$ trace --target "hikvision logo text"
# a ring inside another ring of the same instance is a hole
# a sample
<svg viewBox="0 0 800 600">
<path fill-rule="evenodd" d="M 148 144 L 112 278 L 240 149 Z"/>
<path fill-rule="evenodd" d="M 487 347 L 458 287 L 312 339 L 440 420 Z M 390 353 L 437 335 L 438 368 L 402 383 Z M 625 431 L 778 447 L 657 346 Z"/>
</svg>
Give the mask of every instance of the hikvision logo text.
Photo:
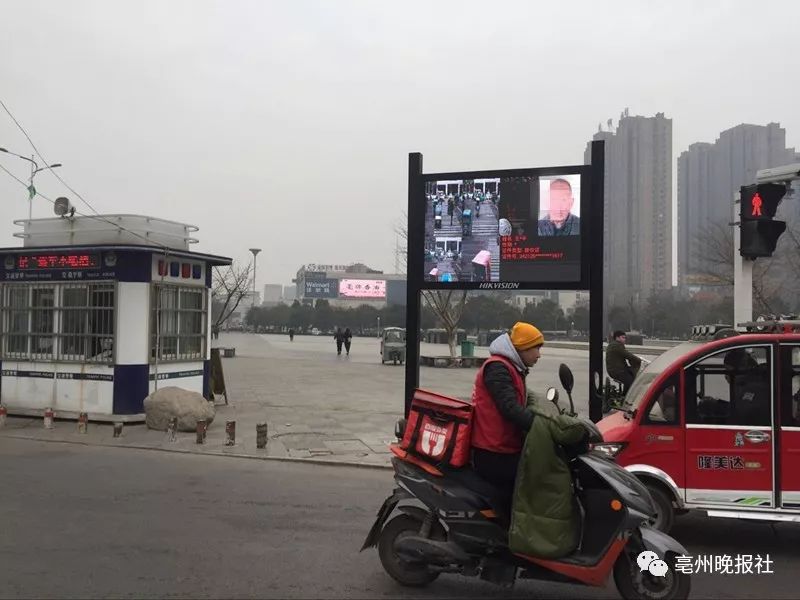
<svg viewBox="0 0 800 600">
<path fill-rule="evenodd" d="M 489 282 L 484 282 L 479 285 L 479 289 L 518 289 L 520 285 L 519 283 L 511 283 Z"/>
</svg>

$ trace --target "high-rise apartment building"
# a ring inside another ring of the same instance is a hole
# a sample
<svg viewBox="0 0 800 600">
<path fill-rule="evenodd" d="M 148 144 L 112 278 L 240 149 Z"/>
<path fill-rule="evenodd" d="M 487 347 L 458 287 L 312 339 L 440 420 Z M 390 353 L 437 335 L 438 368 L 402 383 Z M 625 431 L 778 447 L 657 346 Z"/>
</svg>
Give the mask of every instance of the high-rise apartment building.
<svg viewBox="0 0 800 600">
<path fill-rule="evenodd" d="M 766 125 L 741 124 L 722 132 L 714 143 L 701 142 L 692 144 L 679 155 L 677 185 L 678 277 L 681 288 L 706 280 L 714 271 L 714 265 L 708 260 L 703 241 L 705 236 L 714 235 L 715 228 L 726 227 L 732 221 L 734 196 L 741 186 L 755 183 L 757 170 L 797 162 L 798 158 L 793 148 L 786 148 L 786 132 L 777 122 Z"/>
<path fill-rule="evenodd" d="M 604 284 L 606 309 L 615 305 L 626 306 L 631 302 L 642 305 L 653 292 L 672 288 L 672 121 L 659 112 L 655 117 L 630 116 L 627 110 L 622 114 L 616 129 L 600 130 L 593 136 L 593 140 L 605 140 Z M 585 155 L 585 163 L 590 163 L 591 147 L 589 143 Z"/>
</svg>

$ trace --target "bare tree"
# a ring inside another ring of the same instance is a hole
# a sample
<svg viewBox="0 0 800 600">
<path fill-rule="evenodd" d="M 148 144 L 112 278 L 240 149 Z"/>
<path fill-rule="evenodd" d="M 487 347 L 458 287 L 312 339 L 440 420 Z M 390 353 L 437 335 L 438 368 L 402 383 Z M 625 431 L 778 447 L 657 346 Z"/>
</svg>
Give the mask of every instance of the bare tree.
<svg viewBox="0 0 800 600">
<path fill-rule="evenodd" d="M 447 334 L 450 353 L 451 358 L 455 358 L 456 332 L 463 313 L 467 298 L 467 290 L 422 290 L 423 297 L 441 323 Z"/>
<path fill-rule="evenodd" d="M 214 328 L 220 328 L 232 315 L 238 307 L 241 301 L 248 293 L 252 286 L 252 262 L 242 267 L 234 263 L 226 267 L 217 267 L 213 268 L 212 295 L 212 303 L 216 304 L 218 309 L 212 318 Z"/>
<path fill-rule="evenodd" d="M 451 359 L 456 357 L 455 349 L 457 338 L 457 331 L 459 323 L 463 315 L 468 293 L 466 290 L 422 290 L 422 296 L 433 311 L 447 333 Z M 408 221 L 406 212 L 403 211 L 403 220 L 398 222 L 395 227 L 395 232 L 403 241 L 401 260 L 405 271 L 407 270 L 408 248 Z"/>
<path fill-rule="evenodd" d="M 702 276 L 713 285 L 732 288 L 734 284 L 734 236 L 732 226 L 721 223 L 713 223 L 709 226 L 701 228 L 693 246 L 692 253 L 696 266 L 695 273 Z M 775 269 L 776 262 L 771 259 L 756 260 L 753 270 L 753 294 L 756 304 L 756 309 L 761 312 L 774 313 L 772 306 L 782 290 L 786 280 Z"/>
<path fill-rule="evenodd" d="M 709 226 L 700 228 L 698 237 L 693 241 L 692 254 L 696 267 L 695 273 L 703 277 L 714 284 L 732 286 L 734 282 L 733 259 L 733 231 L 730 225 L 719 223 L 713 223 Z"/>
<path fill-rule="evenodd" d="M 403 211 L 401 220 L 396 223 L 394 229 L 395 234 L 399 237 L 402 242 L 399 248 L 400 256 L 400 262 L 402 266 L 402 271 L 406 273 L 408 264 L 408 219 L 406 211 Z"/>
</svg>

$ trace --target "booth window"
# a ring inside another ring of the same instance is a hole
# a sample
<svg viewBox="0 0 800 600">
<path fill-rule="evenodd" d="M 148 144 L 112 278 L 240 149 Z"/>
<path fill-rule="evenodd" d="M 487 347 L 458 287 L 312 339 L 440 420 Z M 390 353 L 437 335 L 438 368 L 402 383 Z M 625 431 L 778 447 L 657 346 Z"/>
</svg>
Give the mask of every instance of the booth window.
<svg viewBox="0 0 800 600">
<path fill-rule="evenodd" d="M 201 360 L 205 359 L 206 333 L 206 289 L 197 287 L 162 284 L 154 284 L 152 288 L 151 305 L 151 361 L 178 361 Z"/>
<path fill-rule="evenodd" d="M 62 290 L 62 298 L 59 311 L 60 319 L 59 347 L 61 359 L 68 361 L 81 361 L 95 363 L 113 363 L 114 315 L 114 284 L 102 283 L 95 284 L 91 283 L 87 285 L 73 284 L 64 284 Z"/>
<path fill-rule="evenodd" d="M 115 306 L 115 288 L 113 283 L 56 283 L 47 285 L 35 284 L 6 284 L 0 288 L 0 351 L 4 359 L 112 364 L 113 360 L 113 350 Z"/>
</svg>

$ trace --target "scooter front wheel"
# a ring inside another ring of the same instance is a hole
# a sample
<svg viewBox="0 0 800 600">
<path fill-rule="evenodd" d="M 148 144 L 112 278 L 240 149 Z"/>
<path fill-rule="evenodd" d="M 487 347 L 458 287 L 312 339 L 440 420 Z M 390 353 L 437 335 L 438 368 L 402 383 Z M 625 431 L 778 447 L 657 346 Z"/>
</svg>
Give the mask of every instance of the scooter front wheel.
<svg viewBox="0 0 800 600">
<path fill-rule="evenodd" d="M 379 558 L 386 572 L 394 579 L 402 585 L 412 587 L 422 587 L 432 582 L 439 576 L 439 572 L 431 571 L 424 562 L 409 562 L 399 557 L 394 548 L 396 541 L 406 536 L 414 536 L 419 535 L 421 522 L 406 514 L 400 514 L 387 523 L 381 532 L 378 543 Z M 444 537 L 440 535 L 434 537 Z"/>
<path fill-rule="evenodd" d="M 663 559 L 667 566 L 667 571 L 663 575 L 653 574 L 648 569 L 640 570 L 636 557 L 623 550 L 614 566 L 614 581 L 621 596 L 626 600 L 684 600 L 688 598 L 691 586 L 691 578 L 689 574 L 680 572 L 675 569 L 675 553 L 668 553 Z"/>
</svg>

